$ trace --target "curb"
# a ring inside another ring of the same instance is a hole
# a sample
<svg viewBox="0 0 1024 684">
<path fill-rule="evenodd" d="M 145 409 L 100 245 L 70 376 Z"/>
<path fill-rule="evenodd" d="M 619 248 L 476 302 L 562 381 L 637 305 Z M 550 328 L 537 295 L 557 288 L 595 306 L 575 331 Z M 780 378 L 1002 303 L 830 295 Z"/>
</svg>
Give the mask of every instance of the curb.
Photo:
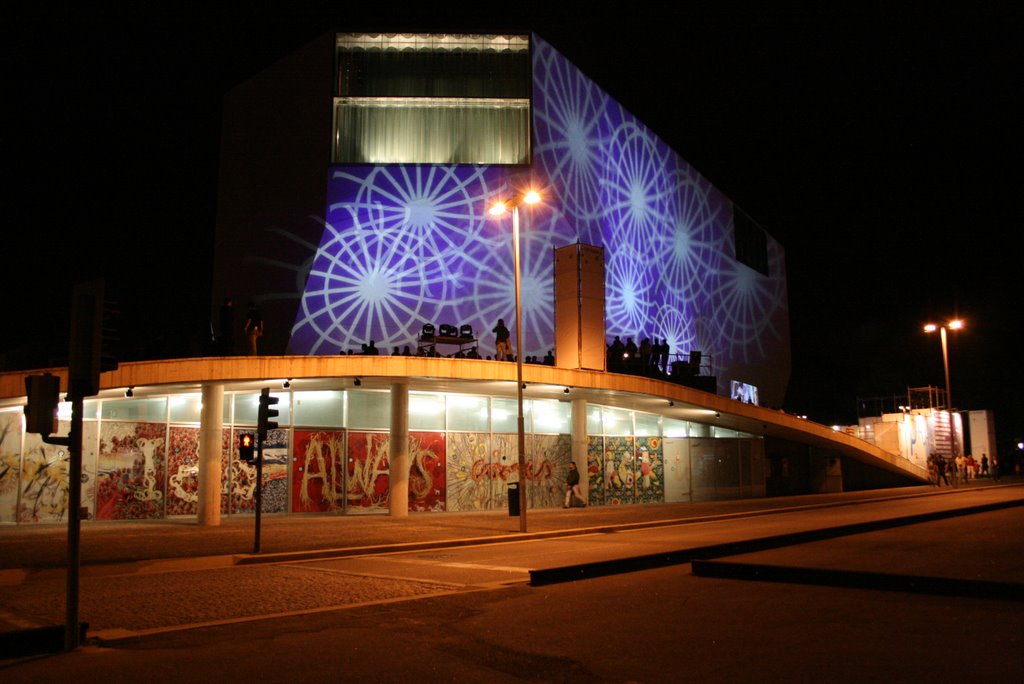
<svg viewBox="0 0 1024 684">
<path fill-rule="evenodd" d="M 530 571 L 530 586 L 539 586 L 682 564 L 715 558 L 726 557 L 880 530 L 1020 506 L 1024 505 L 1024 500 L 1013 500 L 873 521 L 862 522 L 828 528 L 783 534 L 748 540 L 638 556 Z"/>
<path fill-rule="evenodd" d="M 971 598 L 1024 602 L 1024 584 L 1019 583 L 920 576 L 845 570 L 825 570 L 817 568 L 782 566 L 724 561 L 693 560 L 693 575 L 701 577 L 801 584 Z"/>
</svg>

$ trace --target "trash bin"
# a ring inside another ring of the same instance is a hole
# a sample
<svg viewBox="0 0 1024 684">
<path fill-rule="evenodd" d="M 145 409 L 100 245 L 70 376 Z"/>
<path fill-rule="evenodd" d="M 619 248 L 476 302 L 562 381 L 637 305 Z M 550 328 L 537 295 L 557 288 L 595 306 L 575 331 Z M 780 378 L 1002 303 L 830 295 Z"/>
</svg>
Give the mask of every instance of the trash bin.
<svg viewBox="0 0 1024 684">
<path fill-rule="evenodd" d="M 513 482 L 508 484 L 507 496 L 509 516 L 512 517 L 518 517 L 520 514 L 519 489 L 518 482 Z"/>
</svg>

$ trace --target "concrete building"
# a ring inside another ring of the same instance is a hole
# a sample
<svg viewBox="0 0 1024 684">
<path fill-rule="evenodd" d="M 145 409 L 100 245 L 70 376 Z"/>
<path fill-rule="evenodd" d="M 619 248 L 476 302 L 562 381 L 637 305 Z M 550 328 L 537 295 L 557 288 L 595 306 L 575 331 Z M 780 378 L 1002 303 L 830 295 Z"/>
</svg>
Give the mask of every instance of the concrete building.
<svg viewBox="0 0 1024 684">
<path fill-rule="evenodd" d="M 238 433 L 253 429 L 259 389 L 267 387 L 280 399 L 280 427 L 269 435 L 263 472 L 266 512 L 454 511 L 504 508 L 510 482 L 524 482 L 529 506 L 561 506 L 568 462 L 578 463 L 589 504 L 603 505 L 754 496 L 884 485 L 923 479 L 923 467 L 863 441 L 770 408 L 781 405 L 791 367 L 784 248 L 647 128 L 541 38 L 527 35 L 327 34 L 226 95 L 212 308 L 231 298 L 238 312 L 221 335 L 223 357 L 125 364 L 102 376 L 100 395 L 85 402 L 84 503 L 96 519 L 198 516 L 205 521 L 253 510 L 254 468 L 234 457 Z M 0 375 L 0 523 L 59 520 L 66 505 L 66 454 L 22 430 L 23 374 Z M 522 337 L 525 473 L 518 462 L 519 383 L 516 363 L 492 361 L 498 319 Z M 489 205 L 538 189 L 543 201 L 521 209 L 521 266 L 515 267 L 511 220 L 490 216 Z M 256 356 L 245 356 L 243 321 L 250 301 L 265 321 Z M 614 338 L 637 346 L 635 355 L 607 355 Z M 522 326 L 514 310 L 516 270 L 522 279 Z"/>
</svg>

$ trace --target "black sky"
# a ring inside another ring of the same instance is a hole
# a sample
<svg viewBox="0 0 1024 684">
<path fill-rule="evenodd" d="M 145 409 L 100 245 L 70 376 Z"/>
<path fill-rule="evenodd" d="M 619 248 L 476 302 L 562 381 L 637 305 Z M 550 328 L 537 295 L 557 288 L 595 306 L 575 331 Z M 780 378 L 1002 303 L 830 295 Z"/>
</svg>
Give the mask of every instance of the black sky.
<svg viewBox="0 0 1024 684">
<path fill-rule="evenodd" d="M 117 2 L 16 11 L 1 29 L 8 75 L 0 143 L 3 170 L 5 319 L 25 322 L 0 329 L 0 351 L 8 367 L 43 352 L 56 359 L 67 340 L 67 304 L 72 283 L 103 275 L 119 298 L 135 335 L 157 354 L 194 335 L 207 322 L 221 100 L 226 89 L 327 30 L 427 30 L 536 31 L 628 108 L 784 245 L 788 259 L 793 369 L 786 409 L 825 423 L 855 421 L 857 398 L 902 394 L 908 386 L 943 385 L 940 341 L 919 331 L 926 321 L 962 315 L 969 327 L 950 339 L 954 403 L 965 409 L 994 409 L 1002 440 L 1024 436 L 1023 374 L 1016 358 L 1021 337 L 1019 241 L 1021 228 L 1024 24 L 1022 11 L 860 9 L 754 10 L 695 3 L 631 3 L 603 10 L 591 4 L 536 2 L 495 12 L 453 3 L 359 11 L 352 3 L 222 4 L 205 8 L 158 2 L 138 8 Z"/>
</svg>

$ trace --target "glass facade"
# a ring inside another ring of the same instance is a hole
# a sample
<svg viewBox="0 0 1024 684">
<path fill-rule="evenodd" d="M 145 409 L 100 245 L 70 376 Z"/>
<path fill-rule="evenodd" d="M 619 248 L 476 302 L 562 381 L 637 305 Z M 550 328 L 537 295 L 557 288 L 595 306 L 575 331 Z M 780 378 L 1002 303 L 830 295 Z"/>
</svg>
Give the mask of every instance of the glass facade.
<svg viewBox="0 0 1024 684">
<path fill-rule="evenodd" d="M 263 511 L 269 513 L 371 513 L 388 511 L 391 392 L 384 390 L 281 391 L 272 394 L 279 398 L 279 428 L 270 431 L 264 446 Z M 197 515 L 201 394 L 193 393 L 85 401 L 83 428 L 83 503 L 90 518 L 105 520 L 156 519 Z M 756 493 L 759 470 L 749 464 L 764 450 L 749 436 L 730 432 L 727 439 L 702 425 L 624 409 L 587 404 L 587 479 L 590 501 L 599 504 L 658 502 Z M 517 450 L 517 399 L 508 397 L 411 391 L 409 395 L 409 510 L 429 512 L 501 509 L 507 505 L 508 484 L 520 480 Z M 0 523 L 60 522 L 65 519 L 68 492 L 66 448 L 43 443 L 37 434 L 24 434 L 21 407 L 0 410 Z M 559 507 L 572 450 L 572 401 L 524 400 L 528 502 L 531 507 Z M 238 433 L 255 428 L 259 393 L 249 391 L 225 393 L 221 468 L 222 514 L 252 514 L 256 472 L 253 465 L 237 459 Z M 683 499 L 673 478 L 682 467 L 676 443 L 686 443 L 686 471 L 695 473 Z M 60 435 L 69 430 L 70 406 L 60 405 Z"/>
<path fill-rule="evenodd" d="M 530 100 L 531 78 L 528 36 L 399 34 L 339 34 L 337 38 L 337 74 L 334 113 L 333 163 L 358 164 L 417 163 L 446 164 L 527 164 L 530 160 Z"/>
</svg>

